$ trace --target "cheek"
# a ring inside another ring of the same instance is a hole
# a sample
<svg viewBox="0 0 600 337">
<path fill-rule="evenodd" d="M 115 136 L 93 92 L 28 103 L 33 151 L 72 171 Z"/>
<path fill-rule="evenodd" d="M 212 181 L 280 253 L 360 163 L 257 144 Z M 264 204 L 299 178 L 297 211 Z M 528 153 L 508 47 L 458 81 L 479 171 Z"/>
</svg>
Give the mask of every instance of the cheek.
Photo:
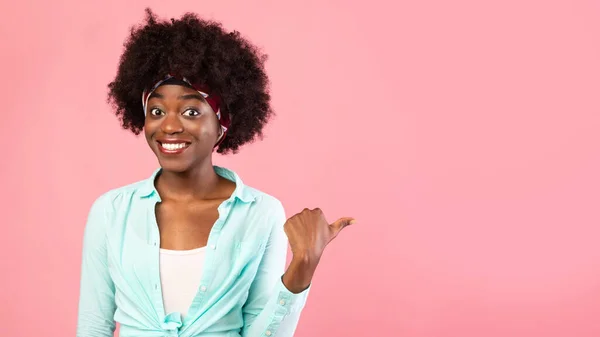
<svg viewBox="0 0 600 337">
<path fill-rule="evenodd" d="M 202 123 L 197 127 L 199 127 L 198 134 L 199 134 L 204 138 L 213 137 L 217 137 L 219 132 L 220 126 L 220 125 L 216 117 L 217 116 L 213 116 L 209 119 L 207 119 Z"/>
<path fill-rule="evenodd" d="M 142 132 L 143 132 L 146 139 L 146 140 L 151 141 L 152 137 L 152 136 L 155 132 L 155 128 L 151 123 L 145 122 Z"/>
<path fill-rule="evenodd" d="M 215 138 L 217 135 L 217 130 L 215 126 L 211 124 L 206 124 L 208 125 L 203 125 L 200 131 L 200 134 L 202 138 L 206 139 L 211 138 Z"/>
</svg>

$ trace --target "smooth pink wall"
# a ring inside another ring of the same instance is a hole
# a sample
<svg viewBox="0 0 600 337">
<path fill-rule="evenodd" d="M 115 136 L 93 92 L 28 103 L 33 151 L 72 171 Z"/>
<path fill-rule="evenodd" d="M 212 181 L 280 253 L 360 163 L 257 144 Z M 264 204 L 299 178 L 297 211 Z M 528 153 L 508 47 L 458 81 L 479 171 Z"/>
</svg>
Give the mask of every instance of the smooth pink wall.
<svg viewBox="0 0 600 337">
<path fill-rule="evenodd" d="M 306 207 L 322 207 L 331 220 L 344 215 L 355 216 L 360 222 L 332 243 L 319 271 L 296 336 L 507 337 L 535 336 L 600 337 L 600 42 L 600 3 L 596 1 L 271 1 L 40 1 L 2 1 L 0 106 L 2 110 L 1 220 L 0 337 L 75 336 L 82 229 L 91 202 L 106 190 L 148 177 L 157 164 L 143 140 L 121 130 L 105 101 L 107 83 L 112 80 L 128 27 L 141 21 L 145 5 L 168 19 L 190 10 L 222 21 L 227 28 L 242 31 L 270 55 L 268 66 L 278 118 L 269 126 L 265 140 L 244 148 L 238 156 L 218 157 L 215 163 L 236 169 L 249 184 L 280 197 L 290 215 Z"/>
</svg>

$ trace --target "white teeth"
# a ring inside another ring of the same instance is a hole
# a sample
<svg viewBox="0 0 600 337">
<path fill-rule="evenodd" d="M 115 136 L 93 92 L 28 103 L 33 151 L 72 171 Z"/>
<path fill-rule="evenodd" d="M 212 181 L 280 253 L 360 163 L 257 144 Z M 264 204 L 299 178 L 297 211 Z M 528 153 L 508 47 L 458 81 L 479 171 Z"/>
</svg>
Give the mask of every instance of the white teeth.
<svg viewBox="0 0 600 337">
<path fill-rule="evenodd" d="M 161 146 L 167 150 L 177 150 L 185 147 L 186 145 L 186 143 L 181 143 L 177 144 L 171 143 L 162 143 Z"/>
</svg>

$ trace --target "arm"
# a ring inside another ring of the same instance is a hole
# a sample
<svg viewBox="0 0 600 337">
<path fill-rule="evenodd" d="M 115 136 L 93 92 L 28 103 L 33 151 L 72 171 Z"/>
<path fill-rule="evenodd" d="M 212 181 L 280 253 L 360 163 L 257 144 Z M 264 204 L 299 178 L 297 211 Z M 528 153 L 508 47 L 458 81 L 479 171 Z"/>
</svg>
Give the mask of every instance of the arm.
<svg viewBox="0 0 600 337">
<path fill-rule="evenodd" d="M 115 288 L 108 271 L 106 241 L 106 224 L 105 207 L 102 202 L 103 199 L 99 199 L 94 202 L 89 213 L 84 233 L 82 259 L 77 329 L 77 337 L 112 337 L 115 329 L 115 324 L 113 317 L 116 307 L 114 299 Z"/>
<path fill-rule="evenodd" d="M 309 292 L 308 284 L 304 285 L 305 279 L 300 280 L 302 291 L 293 282 L 284 284 L 283 278 L 290 278 L 283 275 L 286 259 L 288 240 L 284 231 L 285 215 L 282 204 L 278 203 L 275 212 L 271 219 L 273 223 L 263 258 L 258 268 L 257 274 L 250 288 L 248 299 L 243 308 L 244 326 L 242 330 L 242 337 L 292 337 L 294 333 Z M 291 270 L 297 270 L 296 263 L 292 262 L 285 275 L 289 275 Z M 294 292 L 290 291 L 286 285 L 287 284 Z M 300 272 L 292 272 L 296 274 Z"/>
</svg>

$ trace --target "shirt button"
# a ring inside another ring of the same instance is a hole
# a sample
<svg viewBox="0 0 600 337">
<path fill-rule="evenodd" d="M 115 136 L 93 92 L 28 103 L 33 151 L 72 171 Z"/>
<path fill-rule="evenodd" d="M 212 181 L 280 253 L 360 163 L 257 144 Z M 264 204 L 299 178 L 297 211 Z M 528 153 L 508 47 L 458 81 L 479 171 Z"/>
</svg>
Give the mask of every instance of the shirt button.
<svg viewBox="0 0 600 337">
<path fill-rule="evenodd" d="M 280 302 L 280 305 L 283 305 L 281 306 L 285 305 L 286 301 L 285 303 L 285 300 L 281 299 L 283 300 L 280 300 L 279 304 Z"/>
<path fill-rule="evenodd" d="M 200 288 L 201 291 L 204 292 L 207 290 L 206 286 L 202 285 Z"/>
<path fill-rule="evenodd" d="M 157 290 L 158 290 L 158 286 L 156 283 L 154 289 Z"/>
<path fill-rule="evenodd" d="M 211 246 L 210 244 L 210 248 L 214 250 L 216 247 L 213 243 Z"/>
<path fill-rule="evenodd" d="M 265 333 L 266 336 L 271 336 L 272 332 L 269 330 L 268 329 Z"/>
</svg>

